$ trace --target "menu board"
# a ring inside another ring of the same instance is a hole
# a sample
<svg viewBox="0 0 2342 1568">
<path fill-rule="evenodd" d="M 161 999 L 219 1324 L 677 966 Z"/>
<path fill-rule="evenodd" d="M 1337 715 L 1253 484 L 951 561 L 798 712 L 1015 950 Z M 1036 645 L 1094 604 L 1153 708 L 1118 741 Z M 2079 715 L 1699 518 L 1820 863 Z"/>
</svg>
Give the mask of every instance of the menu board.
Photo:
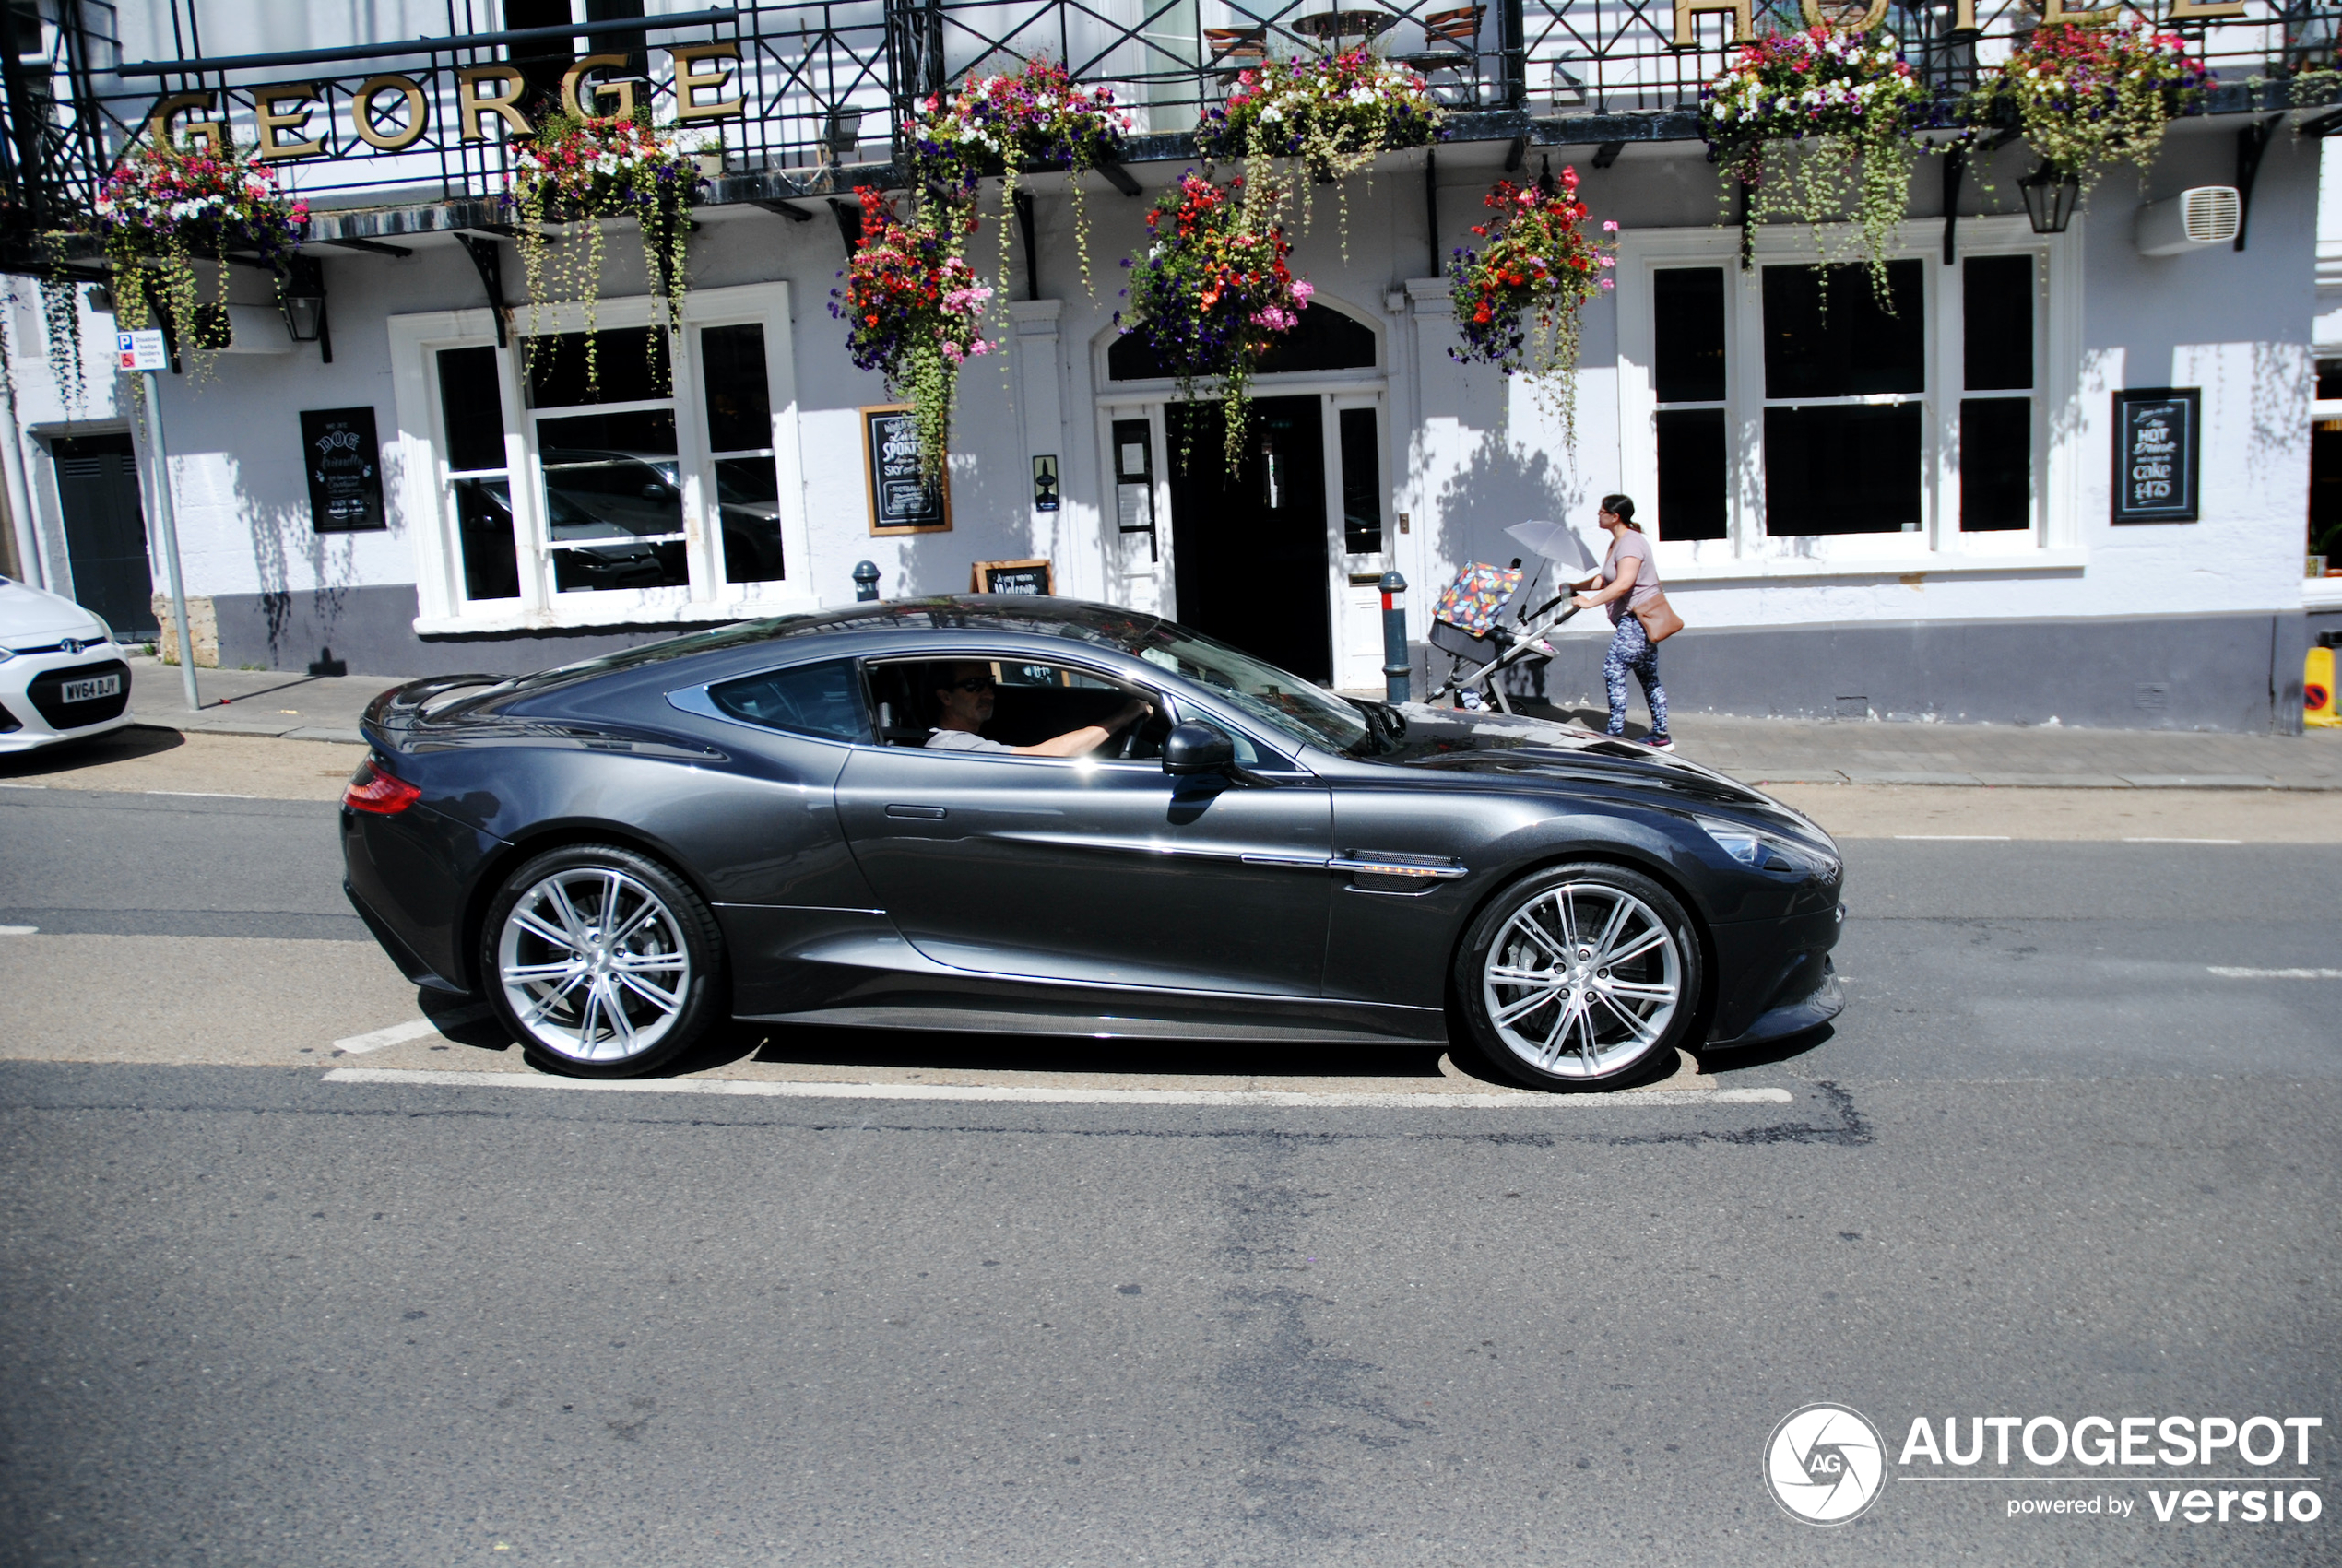
<svg viewBox="0 0 2342 1568">
<path fill-rule="evenodd" d="M 2111 522 L 2118 525 L 2197 521 L 2200 442 L 2200 388 L 2123 389 L 2113 393 L 2116 431 Z"/>
<path fill-rule="evenodd" d="M 1048 595 L 1054 592 L 1051 565 L 1047 559 L 981 561 L 972 563 L 971 590 L 977 593 L 999 595 Z"/>
<path fill-rule="evenodd" d="M 373 407 L 364 407 L 328 410 L 303 410 L 299 414 L 313 531 L 320 534 L 377 530 L 386 528 L 383 486 Z"/>
<path fill-rule="evenodd" d="M 945 531 L 951 527 L 948 473 L 929 483 L 920 474 L 920 442 L 909 405 L 868 406 L 859 409 L 870 508 L 870 534 L 886 535 Z"/>
</svg>

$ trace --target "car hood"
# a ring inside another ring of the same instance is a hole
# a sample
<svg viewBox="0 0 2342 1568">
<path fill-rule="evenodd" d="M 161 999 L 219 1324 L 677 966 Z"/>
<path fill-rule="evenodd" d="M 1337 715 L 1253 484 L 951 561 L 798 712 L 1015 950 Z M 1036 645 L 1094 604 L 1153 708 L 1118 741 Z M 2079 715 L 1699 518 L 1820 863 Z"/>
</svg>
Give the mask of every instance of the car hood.
<svg viewBox="0 0 2342 1568">
<path fill-rule="evenodd" d="M 1591 785 L 1650 794 L 1677 805 L 1710 804 L 1739 808 L 1828 841 L 1809 819 L 1752 787 L 1682 756 L 1594 732 L 1579 725 L 1498 713 L 1471 713 L 1407 702 L 1396 708 L 1406 725 L 1395 749 L 1374 760 L 1413 770 L 1501 776 L 1535 786 L 1544 784 L 1581 788 Z"/>
<path fill-rule="evenodd" d="M 67 634 L 93 639 L 104 632 L 103 623 L 94 613 L 68 599 L 8 579 L 0 578 L 0 640 L 12 645 L 32 639 L 53 641 Z"/>
</svg>

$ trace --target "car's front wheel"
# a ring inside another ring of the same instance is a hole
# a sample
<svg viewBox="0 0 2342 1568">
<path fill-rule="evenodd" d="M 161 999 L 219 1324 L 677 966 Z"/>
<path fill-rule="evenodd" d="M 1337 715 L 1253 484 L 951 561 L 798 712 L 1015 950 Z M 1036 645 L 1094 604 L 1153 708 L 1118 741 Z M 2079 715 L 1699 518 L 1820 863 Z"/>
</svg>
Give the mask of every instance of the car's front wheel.
<svg viewBox="0 0 2342 1568">
<path fill-rule="evenodd" d="M 1678 901 L 1655 880 L 1627 868 L 1601 862 L 1549 867 L 1521 878 L 1492 900 L 1469 928 L 1455 962 L 1455 994 L 1470 1042 L 1493 1067 L 1534 1088 L 1594 1088 L 1628 1080 L 1663 1056 L 1667 1061 L 1693 1027 L 1700 991 L 1700 952 L 1692 923 Z"/>
<path fill-rule="evenodd" d="M 532 858 L 508 877 L 491 906 L 483 929 L 484 987 L 498 1014 L 537 1063 L 557 1071 L 589 1077 L 624 1077 L 648 1072 L 680 1054 L 720 1020 L 724 1005 L 721 932 L 705 902 L 668 868 L 643 855 L 612 844 L 566 846 Z"/>
</svg>

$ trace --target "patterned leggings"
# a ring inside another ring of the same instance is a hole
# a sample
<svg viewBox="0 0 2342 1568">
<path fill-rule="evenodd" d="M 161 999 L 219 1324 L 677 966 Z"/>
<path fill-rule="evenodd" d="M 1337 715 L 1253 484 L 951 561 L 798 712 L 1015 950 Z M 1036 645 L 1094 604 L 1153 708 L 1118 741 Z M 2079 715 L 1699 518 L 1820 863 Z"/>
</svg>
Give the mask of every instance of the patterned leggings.
<svg viewBox="0 0 2342 1568">
<path fill-rule="evenodd" d="M 1668 726 L 1667 697 L 1659 677 L 1657 650 L 1650 643 L 1639 619 L 1629 612 L 1619 622 L 1604 659 L 1603 673 L 1609 706 L 1608 735 L 1622 736 L 1625 731 L 1628 700 L 1627 671 L 1632 670 L 1639 680 L 1651 715 L 1653 734 L 1666 735 Z"/>
</svg>

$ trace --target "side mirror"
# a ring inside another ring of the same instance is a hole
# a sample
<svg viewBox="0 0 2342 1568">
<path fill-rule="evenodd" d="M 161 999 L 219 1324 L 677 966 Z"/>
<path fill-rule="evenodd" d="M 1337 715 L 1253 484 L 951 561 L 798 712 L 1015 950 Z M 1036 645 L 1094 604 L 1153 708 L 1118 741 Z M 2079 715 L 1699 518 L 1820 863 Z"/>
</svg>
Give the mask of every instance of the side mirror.
<svg viewBox="0 0 2342 1568">
<path fill-rule="evenodd" d="M 1161 746 L 1164 772 L 1177 776 L 1233 772 L 1236 762 L 1234 741 L 1227 734 L 1210 725 L 1188 721 L 1173 727 Z"/>
</svg>

